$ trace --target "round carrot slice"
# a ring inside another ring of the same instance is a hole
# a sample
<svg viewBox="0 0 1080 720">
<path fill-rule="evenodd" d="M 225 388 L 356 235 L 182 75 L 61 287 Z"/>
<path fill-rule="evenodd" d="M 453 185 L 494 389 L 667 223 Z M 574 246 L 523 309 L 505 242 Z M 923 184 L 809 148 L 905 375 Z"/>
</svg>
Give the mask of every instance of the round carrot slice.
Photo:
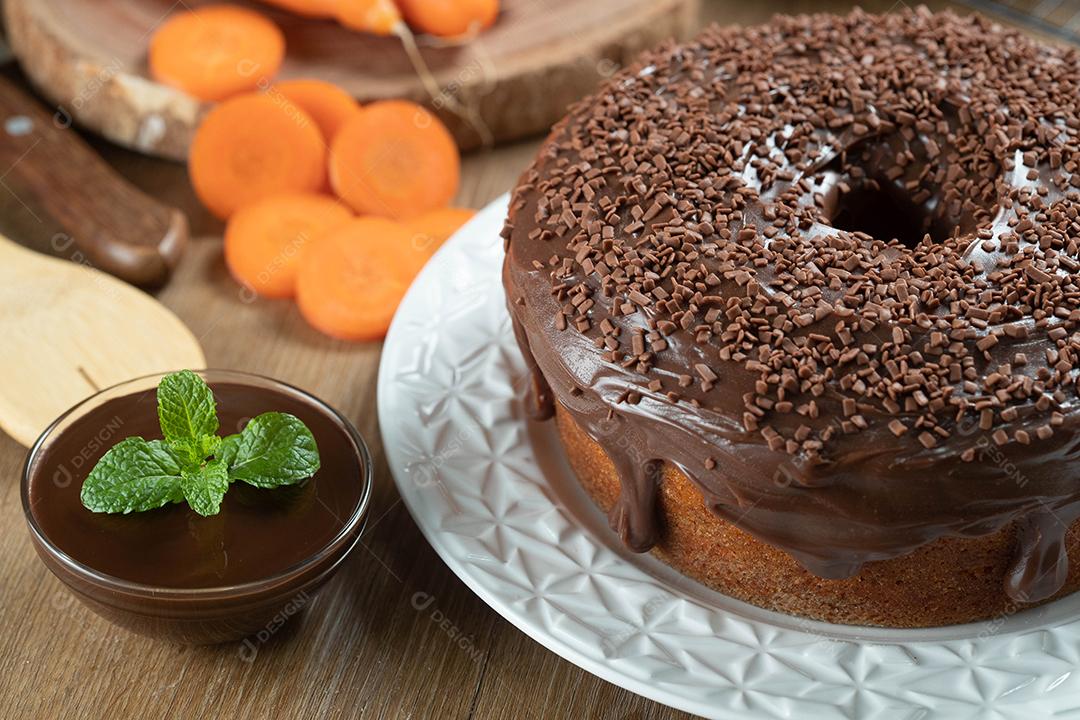
<svg viewBox="0 0 1080 720">
<path fill-rule="evenodd" d="M 291 193 L 270 196 L 245 206 L 232 215 L 228 222 L 224 236 L 224 255 L 227 266 L 236 280 L 261 296 L 277 298 L 294 296 L 300 255 L 328 231 L 346 222 L 353 217 L 351 211 L 335 199 L 324 195 L 305 193 Z"/>
<path fill-rule="evenodd" d="M 471 209 L 447 207 L 434 210 L 423 214 L 406 222 L 407 227 L 413 232 L 412 243 L 413 247 L 420 251 L 426 259 L 431 257 L 439 247 L 463 225 L 475 215 L 475 211 Z"/>
<path fill-rule="evenodd" d="M 346 121 L 358 115 L 361 109 L 355 99 L 341 88 L 331 83 L 314 79 L 295 79 L 277 82 L 273 87 L 284 96 L 286 101 L 293 103 L 308 114 L 318 126 L 327 144 L 331 142 L 339 129 Z"/>
<path fill-rule="evenodd" d="M 397 4 L 407 24 L 415 30 L 437 36 L 450 37 L 461 35 L 471 31 L 486 29 L 494 23 L 499 11 L 499 0 L 397 0 Z"/>
<path fill-rule="evenodd" d="M 285 109 L 261 92 L 241 96 L 221 103 L 208 113 L 197 130 L 189 150 L 189 171 L 196 194 L 216 216 L 225 219 L 241 206 L 270 195 L 290 191 L 317 191 L 324 181 L 326 148 L 315 121 L 297 108 Z"/>
<path fill-rule="evenodd" d="M 454 140 L 440 121 L 423 107 L 403 99 L 375 102 L 363 108 L 359 115 L 347 121 L 337 134 L 331 146 L 329 169 L 330 181 L 335 193 L 359 213 L 402 219 L 407 219 L 446 205 L 457 191 L 460 178 L 460 159 Z"/>
<path fill-rule="evenodd" d="M 342 25 L 351 29 L 386 36 L 395 33 L 401 23 L 401 15 L 394 0 L 338 0 L 335 16 Z"/>
<path fill-rule="evenodd" d="M 150 41 L 148 62 L 151 75 L 158 81 L 178 88 L 202 100 L 217 101 L 255 88 L 276 74 L 284 58 L 285 44 L 283 33 L 272 22 L 256 12 L 239 7 L 224 5 L 211 5 L 173 15 L 156 31 Z"/>
<path fill-rule="evenodd" d="M 384 337 L 395 311 L 419 267 L 410 245 L 411 233 L 404 225 L 384 218 L 362 217 L 353 219 L 327 233 L 302 254 L 297 282 L 297 301 L 301 313 L 312 326 L 329 335 L 346 340 L 376 340 Z"/>
<path fill-rule="evenodd" d="M 266 3 L 302 16 L 326 18 L 331 17 L 335 14 L 339 0 L 262 0 Z"/>
</svg>

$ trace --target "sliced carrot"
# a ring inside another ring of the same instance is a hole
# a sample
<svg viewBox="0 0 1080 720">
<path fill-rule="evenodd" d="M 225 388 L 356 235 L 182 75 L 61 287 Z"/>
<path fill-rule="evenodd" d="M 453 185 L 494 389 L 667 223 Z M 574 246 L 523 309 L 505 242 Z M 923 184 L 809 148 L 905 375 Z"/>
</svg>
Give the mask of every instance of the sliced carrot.
<svg viewBox="0 0 1080 720">
<path fill-rule="evenodd" d="M 375 102 L 366 107 L 339 130 L 331 146 L 329 166 L 330 181 L 335 193 L 359 213 L 406 219 L 446 205 L 457 191 L 460 178 L 460 159 L 454 140 L 440 121 L 423 107 L 403 99 Z"/>
<path fill-rule="evenodd" d="M 398 32 L 402 23 L 402 17 L 394 0 L 338 0 L 335 16 L 339 22 L 346 27 L 355 30 L 386 36 Z"/>
<path fill-rule="evenodd" d="M 349 340 L 375 340 L 384 337 L 395 311 L 419 267 L 410 245 L 411 233 L 403 224 L 383 218 L 361 217 L 349 221 L 324 235 L 302 255 L 297 282 L 297 302 L 302 315 L 315 328 L 331 336 Z"/>
<path fill-rule="evenodd" d="M 446 207 L 431 211 L 406 222 L 407 227 L 413 232 L 412 244 L 425 258 L 430 258 L 446 240 L 463 225 L 475 215 L 475 211 L 471 209 Z"/>
<path fill-rule="evenodd" d="M 259 295 L 277 298 L 294 296 L 297 272 L 301 255 L 327 232 L 353 218 L 352 212 L 335 199 L 325 195 L 306 193 L 289 193 L 269 196 L 241 208 L 229 219 L 224 236 L 224 255 L 227 266 L 236 280 Z"/>
<path fill-rule="evenodd" d="M 314 79 L 296 79 L 277 82 L 273 87 L 284 96 L 286 100 L 298 106 L 314 119 L 328 145 L 342 125 L 360 112 L 360 106 L 353 97 L 339 87 L 331 83 Z"/>
<path fill-rule="evenodd" d="M 307 17 L 333 18 L 349 29 L 386 36 L 397 33 L 404 23 L 394 0 L 262 0 L 266 3 Z"/>
<path fill-rule="evenodd" d="M 299 15 L 310 17 L 328 18 L 334 16 L 340 0 L 261 0 L 265 3 L 284 9 Z"/>
<path fill-rule="evenodd" d="M 324 180 L 326 151 L 322 137 L 313 119 L 297 108 L 285 109 L 262 93 L 253 93 L 228 100 L 213 108 L 205 117 L 196 132 L 189 151 L 189 171 L 196 194 L 216 216 L 226 219 L 241 206 L 274 194 L 292 191 L 313 192 L 319 189 Z"/>
<path fill-rule="evenodd" d="M 494 23 L 499 11 L 499 0 L 396 0 L 406 23 L 415 30 L 437 36 L 452 37 L 488 28 Z"/>
<path fill-rule="evenodd" d="M 148 62 L 151 75 L 158 81 L 178 88 L 202 100 L 215 101 L 255 88 L 276 74 L 284 57 L 285 43 L 283 34 L 271 21 L 251 10 L 227 5 L 209 5 L 171 16 L 154 34 L 150 41 Z"/>
</svg>

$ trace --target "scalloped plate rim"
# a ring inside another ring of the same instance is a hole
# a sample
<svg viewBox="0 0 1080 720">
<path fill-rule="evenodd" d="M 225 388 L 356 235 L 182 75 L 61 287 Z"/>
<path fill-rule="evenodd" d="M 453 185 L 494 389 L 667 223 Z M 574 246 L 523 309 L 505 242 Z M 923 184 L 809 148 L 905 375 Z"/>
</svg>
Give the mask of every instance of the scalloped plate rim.
<svg viewBox="0 0 1080 720">
<path fill-rule="evenodd" d="M 402 421 L 398 411 L 414 403 L 395 381 L 389 361 L 417 346 L 408 326 L 424 300 L 422 293 L 445 284 L 447 267 L 468 243 L 486 238 L 505 216 L 509 195 L 505 193 L 483 209 L 446 243 L 420 273 L 403 300 L 387 334 L 378 371 L 377 402 L 380 429 L 389 467 L 402 499 L 427 542 L 465 585 L 512 625 L 549 650 L 610 683 L 669 706 L 692 713 L 723 720 L 752 717 L 749 710 L 718 707 L 657 684 L 646 682 L 613 665 L 611 658 L 594 659 L 558 637 L 525 610 L 512 605 L 450 547 L 428 510 L 416 484 L 409 481 L 405 470 L 406 458 L 399 422 L 412 423 L 412 418 Z M 969 635 L 985 623 L 920 631 L 903 631 L 845 627 L 794 619 L 810 629 L 793 628 L 791 622 L 773 622 L 752 616 L 738 619 L 753 626 L 765 626 L 778 632 L 804 634 L 811 643 L 829 639 L 831 633 L 856 652 L 892 646 L 911 655 L 909 647 L 977 652 L 983 635 Z M 991 641 L 1043 632 L 1052 634 L 1067 627 L 1080 635 L 1080 621 L 1075 620 L 1080 606 L 1080 592 L 1044 607 L 1018 613 L 1003 620 L 1007 629 L 989 635 Z M 913 718 L 953 717 L 949 702 L 961 702 L 968 712 L 987 705 L 959 699 L 953 700 L 928 691 L 919 698 L 932 703 L 936 697 L 944 707 L 934 708 L 918 702 L 903 707 Z M 790 705 L 790 713 L 799 717 L 855 717 L 856 707 L 833 707 L 842 715 L 819 713 L 823 702 L 789 695 L 773 696 Z M 656 580 L 664 591 L 691 603 L 724 615 L 729 610 L 703 605 L 700 599 Z M 1019 717 L 1039 710 L 1062 712 L 1071 706 L 1057 705 L 1038 708 L 1021 707 Z M 1070 694 L 1073 708 L 1080 705 L 1080 689 Z M 992 709 L 1003 713 L 1014 705 L 994 703 Z M 1064 677 L 1051 681 L 1051 690 L 1065 684 Z M 777 615 L 746 605 L 755 614 Z M 812 691 L 816 680 L 808 677 L 806 692 Z M 854 682 L 844 689 L 858 693 L 860 686 Z M 883 635 L 877 639 L 862 637 L 861 632 Z M 439 324 L 433 332 L 442 333 L 446 325 Z M 1055 700 L 1062 700 L 1066 693 L 1054 693 Z M 1065 619 L 1068 625 L 1047 624 Z M 592 537 L 588 531 L 581 530 L 582 537 Z M 553 502 L 552 508 L 568 512 Z M 912 655 L 913 667 L 920 664 Z M 594 538 L 598 548 L 605 544 Z M 1000 695 L 1007 697 L 1015 688 Z M 988 670 L 1008 672 L 995 667 Z"/>
</svg>

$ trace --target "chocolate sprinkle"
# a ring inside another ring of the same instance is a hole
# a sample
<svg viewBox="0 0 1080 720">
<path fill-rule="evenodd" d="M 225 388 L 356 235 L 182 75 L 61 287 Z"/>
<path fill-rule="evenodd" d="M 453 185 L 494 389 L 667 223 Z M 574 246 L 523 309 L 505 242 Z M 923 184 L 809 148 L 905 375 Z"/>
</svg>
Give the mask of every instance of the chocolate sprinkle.
<svg viewBox="0 0 1080 720">
<path fill-rule="evenodd" d="M 522 188 L 541 193 L 534 219 L 554 257 L 542 269 L 572 298 L 570 315 L 627 319 L 626 326 L 659 328 L 664 335 L 688 333 L 692 343 L 712 348 L 714 360 L 693 362 L 704 395 L 728 392 L 715 367 L 725 361 L 738 363 L 760 380 L 750 404 L 774 413 L 780 400 L 835 393 L 847 418 L 854 401 L 876 410 L 852 425 L 855 432 L 901 409 L 945 427 L 974 412 L 985 426 L 986 412 L 976 408 L 990 389 L 1006 405 L 1031 405 L 1035 388 L 995 369 L 1016 351 L 997 351 L 1033 332 L 1017 320 L 1034 315 L 1061 318 L 1060 308 L 1080 300 L 1080 288 L 1063 260 L 1077 260 L 1080 198 L 1067 182 L 1080 162 L 1080 136 L 1066 123 L 1078 92 L 1074 52 L 1043 48 L 994 27 L 1002 42 L 986 44 L 987 21 L 918 12 L 893 13 L 878 22 L 857 11 L 841 24 L 827 16 L 789 18 L 749 31 L 708 30 L 699 40 L 697 53 L 667 50 L 659 55 L 681 79 L 673 82 L 643 67 L 625 76 L 618 92 L 576 107 L 547 148 L 546 176 L 527 174 Z M 847 195 L 885 191 L 908 197 L 920 240 L 890 239 L 832 226 Z M 1044 365 L 1027 362 L 1041 392 L 1075 386 L 1077 346 Z M 611 362 L 645 356 L 641 334 L 607 334 Z M 823 74 L 811 54 L 755 51 L 792 45 L 828 47 L 838 60 Z M 630 384 L 649 385 L 647 374 L 680 352 L 668 346 L 626 366 L 646 373 Z M 1069 317 L 1034 327 L 1034 335 L 1061 342 L 1078 323 Z M 778 421 L 773 429 L 806 450 L 794 427 Z M 1016 179 L 1016 166 L 1038 170 L 1037 183 Z M 723 81 L 707 82 L 702 68 L 722 68 Z M 1037 56 L 1063 56 L 1070 62 L 1037 62 Z M 596 327 L 573 321 L 581 333 Z M 790 372 L 797 387 L 781 385 Z M 811 438 L 829 445 L 816 429 Z"/>
</svg>

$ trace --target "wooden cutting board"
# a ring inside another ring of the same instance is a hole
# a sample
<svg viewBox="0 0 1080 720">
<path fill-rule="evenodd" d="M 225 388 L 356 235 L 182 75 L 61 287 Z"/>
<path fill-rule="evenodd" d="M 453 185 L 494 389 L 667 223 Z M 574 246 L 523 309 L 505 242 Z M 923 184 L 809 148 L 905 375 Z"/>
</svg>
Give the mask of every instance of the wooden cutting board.
<svg viewBox="0 0 1080 720">
<path fill-rule="evenodd" d="M 422 46 L 422 52 L 440 87 L 478 115 L 496 142 L 543 132 L 564 113 L 567 105 L 591 91 L 597 83 L 642 50 L 672 36 L 683 37 L 696 25 L 698 0 L 506 0 L 496 25 L 465 45 L 449 47 Z M 152 155 L 184 159 L 195 125 L 208 107 L 190 96 L 149 80 L 145 52 L 150 34 L 171 12 L 207 3 L 198 0 L 5 0 L 5 19 L 10 45 L 33 83 L 76 122 L 124 146 Z M 480 143 L 478 131 L 429 98 L 396 38 L 381 38 L 346 30 L 331 22 L 302 18 L 259 4 L 240 1 L 268 14 L 284 30 L 288 51 L 280 78 L 313 77 L 335 82 L 363 101 L 399 96 L 425 102 L 441 115 L 465 149 Z"/>
</svg>

